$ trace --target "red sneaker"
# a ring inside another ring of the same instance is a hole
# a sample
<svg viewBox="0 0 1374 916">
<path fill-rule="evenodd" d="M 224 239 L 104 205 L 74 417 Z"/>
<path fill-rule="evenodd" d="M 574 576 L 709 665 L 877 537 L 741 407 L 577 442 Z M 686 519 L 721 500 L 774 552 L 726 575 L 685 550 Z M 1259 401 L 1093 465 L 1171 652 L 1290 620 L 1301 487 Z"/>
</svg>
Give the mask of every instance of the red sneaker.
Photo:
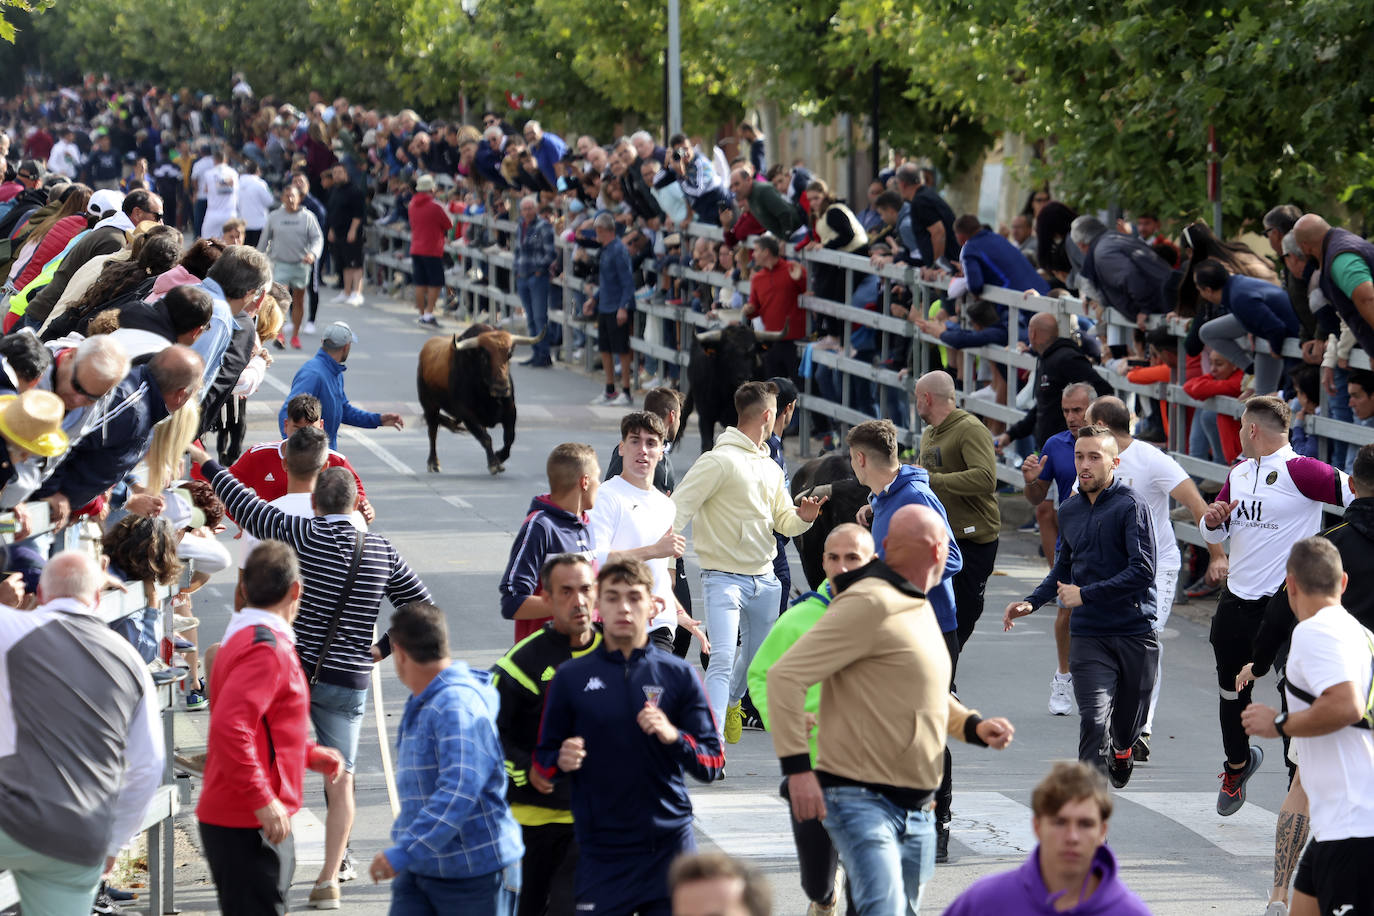
<svg viewBox="0 0 1374 916">
<path fill-rule="evenodd" d="M 298 336 L 291 336 L 290 344 L 293 349 L 300 350 L 302 347 Z"/>
</svg>

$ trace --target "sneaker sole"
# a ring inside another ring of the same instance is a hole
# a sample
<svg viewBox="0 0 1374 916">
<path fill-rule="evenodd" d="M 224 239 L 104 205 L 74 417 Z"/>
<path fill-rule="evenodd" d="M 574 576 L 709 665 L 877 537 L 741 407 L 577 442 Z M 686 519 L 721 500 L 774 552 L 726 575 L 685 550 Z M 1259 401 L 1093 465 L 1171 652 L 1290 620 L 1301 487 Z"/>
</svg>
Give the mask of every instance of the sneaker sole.
<svg viewBox="0 0 1374 916">
<path fill-rule="evenodd" d="M 336 910 L 341 908 L 341 901 L 338 899 L 330 899 L 332 900 L 318 901 L 313 900 L 309 901 L 309 908 L 319 910 Z"/>
</svg>

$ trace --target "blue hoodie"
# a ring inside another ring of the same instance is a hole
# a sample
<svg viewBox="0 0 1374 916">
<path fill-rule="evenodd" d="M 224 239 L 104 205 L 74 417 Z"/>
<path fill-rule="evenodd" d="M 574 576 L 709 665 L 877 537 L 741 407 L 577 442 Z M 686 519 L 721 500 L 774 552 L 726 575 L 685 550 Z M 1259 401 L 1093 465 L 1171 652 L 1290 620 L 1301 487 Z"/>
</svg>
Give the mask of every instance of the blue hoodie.
<svg viewBox="0 0 1374 916">
<path fill-rule="evenodd" d="M 962 569 L 962 558 L 944 508 L 929 485 L 929 473 L 923 468 L 911 465 L 901 465 L 894 479 L 882 492 L 870 495 L 870 504 L 873 510 L 872 531 L 879 559 L 886 559 L 883 544 L 893 514 L 902 507 L 911 504 L 928 506 L 936 511 L 945 522 L 949 537 L 949 552 L 940 583 L 927 594 L 942 631 L 949 632 L 957 628 L 957 618 L 951 578 Z"/>
<path fill-rule="evenodd" d="M 1044 883 L 1039 866 L 1039 846 L 1035 849 L 1022 866 L 1014 870 L 987 876 L 976 881 L 944 911 L 944 916 L 978 916 L 995 913 L 999 916 L 1150 916 L 1150 909 L 1118 879 L 1116 859 L 1104 843 L 1094 853 L 1092 870 L 1101 882 L 1089 897 L 1068 910 L 1056 910 L 1055 903 L 1060 894 L 1051 895 Z"/>
<path fill-rule="evenodd" d="M 547 494 L 532 499 L 526 518 L 515 538 L 499 588 L 501 614 L 510 621 L 527 598 L 541 593 L 540 570 L 547 556 L 564 553 L 578 553 L 593 559 L 592 537 L 585 514 L 575 515 L 552 502 Z M 539 629 L 546 620 L 520 620 L 516 622 L 516 642 Z"/>
<path fill-rule="evenodd" d="M 301 366 L 294 376 L 291 388 L 279 412 L 279 426 L 284 435 L 287 405 L 292 398 L 300 394 L 312 394 L 321 401 L 324 429 L 328 436 L 331 449 L 337 449 L 337 433 L 340 425 L 344 424 L 367 429 L 375 429 L 381 425 L 381 414 L 352 407 L 344 389 L 343 374 L 347 367 L 336 360 L 321 347 L 312 358 Z"/>
</svg>

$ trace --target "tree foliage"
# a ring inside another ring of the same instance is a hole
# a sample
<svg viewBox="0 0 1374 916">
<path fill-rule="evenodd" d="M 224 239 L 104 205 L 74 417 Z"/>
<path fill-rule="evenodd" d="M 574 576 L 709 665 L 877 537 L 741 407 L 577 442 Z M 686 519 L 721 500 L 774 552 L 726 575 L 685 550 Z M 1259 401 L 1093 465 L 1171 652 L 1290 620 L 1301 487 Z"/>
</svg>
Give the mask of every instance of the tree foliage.
<svg viewBox="0 0 1374 916">
<path fill-rule="evenodd" d="M 1206 213 L 1207 128 L 1216 129 L 1228 225 L 1279 200 L 1330 201 L 1344 189 L 1371 186 L 1369 143 L 1374 137 L 1374 70 L 1363 61 L 1374 40 L 1374 8 L 1365 0 L 1223 0 L 1184 5 L 1168 0 L 698 0 L 681 0 L 684 112 L 689 131 L 709 134 L 748 105 L 774 101 L 785 111 L 820 121 L 847 113 L 864 119 L 876 104 L 882 139 L 953 174 L 972 166 L 1002 131 L 1016 132 L 1047 152 L 1039 168 L 1058 194 L 1079 205 L 1152 209 L 1180 218 Z M 482 0 L 471 16 L 458 0 L 69 0 L 35 18 L 30 34 L 50 75 L 73 77 L 90 70 L 224 94 L 233 70 L 242 69 L 259 91 L 298 98 L 309 88 L 391 108 L 412 104 L 426 114 L 454 112 L 462 92 L 475 104 L 522 102 L 553 129 L 604 134 L 615 124 L 660 122 L 664 110 L 665 0 Z M 49 5 L 53 0 L 0 0 L 0 9 Z M 1351 191 L 1355 203 L 1372 196 Z"/>
</svg>

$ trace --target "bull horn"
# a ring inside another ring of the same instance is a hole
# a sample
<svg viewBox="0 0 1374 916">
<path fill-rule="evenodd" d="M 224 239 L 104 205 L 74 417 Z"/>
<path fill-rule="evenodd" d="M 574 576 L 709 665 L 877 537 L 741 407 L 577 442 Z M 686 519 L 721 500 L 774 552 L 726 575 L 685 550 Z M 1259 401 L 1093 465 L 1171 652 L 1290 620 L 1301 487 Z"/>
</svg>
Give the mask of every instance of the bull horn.
<svg viewBox="0 0 1374 916">
<path fill-rule="evenodd" d="M 454 344 L 454 351 L 463 351 L 473 349 L 480 345 L 480 339 L 476 336 L 460 340 L 455 335 Z"/>
<path fill-rule="evenodd" d="M 543 340 L 547 332 L 547 324 L 545 328 L 539 336 L 532 336 L 512 335 L 512 346 L 526 345 L 530 345 L 538 343 Z"/>
<path fill-rule="evenodd" d="M 776 342 L 782 340 L 786 331 L 755 331 L 755 340 L 763 342 Z"/>
<path fill-rule="evenodd" d="M 704 332 L 698 332 L 695 337 L 700 343 L 707 344 L 719 343 L 722 336 L 722 330 L 718 329 Z"/>
<path fill-rule="evenodd" d="M 817 499 L 828 498 L 832 495 L 833 484 L 824 484 L 811 487 L 797 495 L 795 500 L 798 504 L 801 500 L 808 497 Z"/>
</svg>

